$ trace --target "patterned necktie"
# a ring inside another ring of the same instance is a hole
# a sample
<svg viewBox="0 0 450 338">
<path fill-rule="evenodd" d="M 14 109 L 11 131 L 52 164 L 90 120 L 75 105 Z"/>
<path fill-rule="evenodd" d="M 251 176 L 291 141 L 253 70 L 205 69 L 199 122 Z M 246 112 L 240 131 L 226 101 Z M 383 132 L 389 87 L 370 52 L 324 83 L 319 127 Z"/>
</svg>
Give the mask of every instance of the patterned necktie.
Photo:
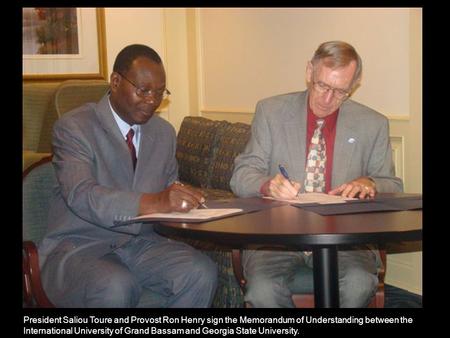
<svg viewBox="0 0 450 338">
<path fill-rule="evenodd" d="M 322 134 L 322 129 L 324 125 L 324 120 L 319 118 L 316 122 L 317 124 L 316 128 L 312 137 L 308 155 L 307 159 L 306 170 L 306 175 L 304 185 L 306 192 L 324 192 L 325 188 L 325 178 L 326 148 L 325 141 Z"/>
<path fill-rule="evenodd" d="M 136 154 L 136 150 L 134 144 L 133 145 L 134 130 L 131 128 L 127 134 L 126 137 L 126 142 L 130 151 L 131 156 L 133 164 L 133 169 L 135 169 L 137 160 Z"/>
</svg>

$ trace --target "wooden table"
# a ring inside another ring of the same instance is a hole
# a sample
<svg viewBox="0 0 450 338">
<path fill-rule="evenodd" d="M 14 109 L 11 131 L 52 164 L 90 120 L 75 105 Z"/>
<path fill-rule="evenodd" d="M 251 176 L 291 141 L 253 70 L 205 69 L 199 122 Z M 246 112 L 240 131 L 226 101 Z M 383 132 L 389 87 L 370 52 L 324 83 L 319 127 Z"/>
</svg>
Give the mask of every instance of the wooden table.
<svg viewBox="0 0 450 338">
<path fill-rule="evenodd" d="M 422 239 L 422 210 L 365 213 L 342 215 L 324 216 L 292 206 L 285 205 L 255 212 L 202 223 L 186 223 L 162 222 L 154 225 L 155 230 L 162 235 L 176 235 L 228 244 L 239 249 L 252 244 L 279 245 L 286 245 L 301 250 L 313 250 L 314 288 L 316 307 L 339 307 L 338 271 L 337 266 L 337 249 L 339 245 L 370 244 L 378 244 L 401 241 L 414 241 Z"/>
</svg>

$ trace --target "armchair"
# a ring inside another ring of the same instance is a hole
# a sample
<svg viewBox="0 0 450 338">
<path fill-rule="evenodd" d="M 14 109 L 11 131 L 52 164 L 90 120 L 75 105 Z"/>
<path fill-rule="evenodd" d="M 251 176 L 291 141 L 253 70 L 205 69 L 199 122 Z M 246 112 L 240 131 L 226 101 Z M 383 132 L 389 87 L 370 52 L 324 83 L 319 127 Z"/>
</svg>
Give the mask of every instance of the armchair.
<svg viewBox="0 0 450 338">
<path fill-rule="evenodd" d="M 24 306 L 29 307 L 54 307 L 48 298 L 41 284 L 38 254 L 36 243 L 42 238 L 46 231 L 47 215 L 47 211 L 49 207 L 51 188 L 56 185 L 56 178 L 54 174 L 50 156 L 44 158 L 30 166 L 23 174 L 23 202 L 22 206 L 23 216 L 22 228 L 23 232 L 22 258 L 23 278 L 23 294 Z"/>
<path fill-rule="evenodd" d="M 57 185 L 57 180 L 51 160 L 53 156 L 48 156 L 33 164 L 23 172 L 23 201 L 22 206 L 23 218 L 22 229 L 23 233 L 22 254 L 23 304 L 24 307 L 55 307 L 47 296 L 42 286 L 40 276 L 40 269 L 37 246 L 36 244 L 42 239 L 45 234 L 47 227 L 47 216 L 49 208 L 52 189 Z M 137 307 L 144 307 L 149 308 L 160 307 L 164 305 L 166 298 L 149 290 L 145 290 L 142 294 Z"/>
<path fill-rule="evenodd" d="M 109 90 L 109 82 L 102 80 L 89 80 L 69 80 L 58 83 L 23 83 L 23 104 L 22 108 L 23 126 L 23 170 L 41 159 L 50 155 L 52 150 L 51 141 L 52 130 L 54 122 L 66 112 L 83 104 L 89 102 L 96 102 Z"/>
</svg>

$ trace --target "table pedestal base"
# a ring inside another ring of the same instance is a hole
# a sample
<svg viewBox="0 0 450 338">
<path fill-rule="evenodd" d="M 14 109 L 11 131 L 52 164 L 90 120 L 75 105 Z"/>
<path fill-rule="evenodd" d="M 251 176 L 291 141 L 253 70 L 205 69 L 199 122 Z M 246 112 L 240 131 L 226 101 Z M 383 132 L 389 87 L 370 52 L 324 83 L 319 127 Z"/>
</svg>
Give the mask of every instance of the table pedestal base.
<svg viewBox="0 0 450 338">
<path fill-rule="evenodd" d="M 338 275 L 337 252 L 337 246 L 328 246 L 326 247 L 315 247 L 313 250 L 314 293 L 315 297 L 315 307 L 320 308 L 339 308 L 339 290 Z"/>
</svg>

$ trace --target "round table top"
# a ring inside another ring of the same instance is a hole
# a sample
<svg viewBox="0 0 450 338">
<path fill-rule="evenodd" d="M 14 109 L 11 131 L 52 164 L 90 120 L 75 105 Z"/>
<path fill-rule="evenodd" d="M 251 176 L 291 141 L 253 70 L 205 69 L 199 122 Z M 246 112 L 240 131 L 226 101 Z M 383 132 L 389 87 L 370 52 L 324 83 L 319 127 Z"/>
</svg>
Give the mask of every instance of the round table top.
<svg viewBox="0 0 450 338">
<path fill-rule="evenodd" d="M 291 245 L 298 246 L 362 244 L 420 240 L 422 236 L 422 210 L 378 212 L 324 216 L 289 205 L 285 205 L 202 223 L 190 223 L 162 222 L 154 225 L 156 231 L 164 235 L 174 235 L 212 241 L 235 246 L 241 246 L 251 244 Z"/>
</svg>

